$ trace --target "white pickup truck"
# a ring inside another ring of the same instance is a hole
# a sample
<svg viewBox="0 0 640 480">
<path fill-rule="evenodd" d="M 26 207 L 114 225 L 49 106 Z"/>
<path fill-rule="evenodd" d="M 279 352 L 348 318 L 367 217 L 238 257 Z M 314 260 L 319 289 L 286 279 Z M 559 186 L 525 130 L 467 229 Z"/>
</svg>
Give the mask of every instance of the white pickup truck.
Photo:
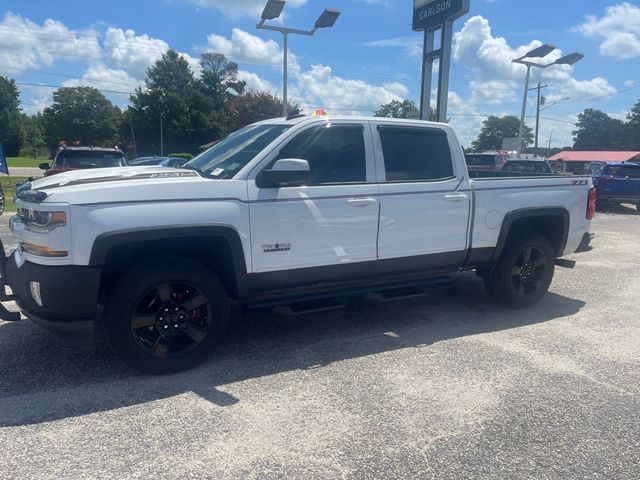
<svg viewBox="0 0 640 480">
<path fill-rule="evenodd" d="M 528 307 L 540 300 L 550 285 L 556 264 L 561 256 L 590 249 L 590 222 L 595 210 L 595 194 L 589 177 L 541 176 L 470 179 L 459 142 L 449 125 L 419 121 L 348 117 L 300 118 L 268 120 L 242 128 L 192 160 L 182 169 L 155 167 L 126 167 L 64 173 L 22 185 L 17 192 L 18 213 L 9 224 L 20 245 L 8 258 L 1 256 L 2 301 L 16 300 L 25 316 L 50 330 L 69 336 L 90 336 L 98 327 L 118 354 L 138 370 L 159 373 L 182 370 L 205 358 L 228 325 L 234 306 L 294 305 L 298 302 L 418 285 L 452 271 L 476 270 L 495 299 L 512 307 Z M 0 319 L 17 320 L 21 316 L 2 308 Z"/>
</svg>

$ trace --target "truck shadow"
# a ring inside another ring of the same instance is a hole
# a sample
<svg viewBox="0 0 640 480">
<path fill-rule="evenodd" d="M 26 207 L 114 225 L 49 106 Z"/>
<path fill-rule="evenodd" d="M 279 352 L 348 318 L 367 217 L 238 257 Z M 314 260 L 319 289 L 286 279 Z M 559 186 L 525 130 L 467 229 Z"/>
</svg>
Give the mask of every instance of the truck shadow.
<svg viewBox="0 0 640 480">
<path fill-rule="evenodd" d="M 507 310 L 496 305 L 487 298 L 480 280 L 472 274 L 461 274 L 451 286 L 434 290 L 427 296 L 385 303 L 354 299 L 344 310 L 291 317 L 262 313 L 249 313 L 239 325 L 231 339 L 221 346 L 208 362 L 192 370 L 180 374 L 158 377 L 148 376 L 134 373 L 104 347 L 62 345 L 30 322 L 0 323 L 0 427 L 28 425 L 108 411 L 193 392 L 222 408 L 243 401 L 223 391 L 224 385 L 290 371 L 321 368 L 332 363 L 407 348 L 428 348 L 435 343 L 466 336 L 493 332 L 546 322 L 575 314 L 584 306 L 585 302 L 550 293 L 535 307 L 522 311 Z"/>
</svg>

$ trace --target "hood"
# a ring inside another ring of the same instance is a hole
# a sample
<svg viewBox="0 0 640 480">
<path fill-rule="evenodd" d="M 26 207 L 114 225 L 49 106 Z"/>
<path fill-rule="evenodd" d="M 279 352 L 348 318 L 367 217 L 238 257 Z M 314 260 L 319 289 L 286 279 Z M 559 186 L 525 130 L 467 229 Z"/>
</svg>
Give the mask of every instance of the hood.
<svg viewBox="0 0 640 480">
<path fill-rule="evenodd" d="M 18 192 L 18 200 L 52 203 L 64 203 L 72 205 L 90 205 L 139 202 L 170 202 L 194 200 L 241 199 L 246 198 L 246 181 L 229 179 L 221 180 L 201 177 L 195 170 L 153 166 L 121 167 L 71 171 L 36 180 L 23 186 L 23 192 Z"/>
<path fill-rule="evenodd" d="M 178 178 L 199 177 L 198 173 L 192 170 L 178 169 L 169 167 L 147 166 L 140 167 L 122 167 L 76 170 L 61 173 L 54 176 L 41 178 L 31 183 L 32 190 L 50 190 L 62 187 L 78 185 L 84 185 L 109 182 L 128 181 L 137 181 L 167 178 Z"/>
</svg>

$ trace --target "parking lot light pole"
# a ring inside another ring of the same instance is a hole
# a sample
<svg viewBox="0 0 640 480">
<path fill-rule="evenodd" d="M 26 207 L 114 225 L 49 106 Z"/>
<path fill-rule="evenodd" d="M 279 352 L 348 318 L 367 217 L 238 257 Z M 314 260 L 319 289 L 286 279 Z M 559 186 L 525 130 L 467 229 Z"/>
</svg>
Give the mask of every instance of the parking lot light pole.
<svg viewBox="0 0 640 480">
<path fill-rule="evenodd" d="M 261 15 L 261 22 L 255 26 L 260 29 L 275 31 L 282 33 L 284 38 L 283 47 L 283 116 L 288 117 L 288 98 L 287 94 L 288 84 L 288 34 L 296 34 L 308 36 L 313 36 L 318 29 L 332 27 L 337 20 L 340 14 L 339 10 L 329 8 L 325 9 L 315 23 L 313 29 L 309 30 L 303 30 L 271 25 L 265 25 L 265 21 L 277 19 L 281 14 L 285 4 L 285 0 L 268 0 Z"/>
<path fill-rule="evenodd" d="M 527 68 L 524 92 L 518 136 L 518 142 L 517 147 L 518 157 L 521 157 L 523 146 L 523 139 L 527 99 L 529 88 L 529 84 L 531 68 L 535 67 L 543 69 L 556 65 L 572 65 L 583 58 L 583 54 L 575 52 L 568 55 L 564 56 L 553 62 L 548 64 L 542 64 L 529 61 L 524 59 L 531 58 L 542 58 L 556 49 L 555 45 L 545 44 L 534 49 L 522 56 L 512 60 L 512 63 L 524 64 Z"/>
</svg>

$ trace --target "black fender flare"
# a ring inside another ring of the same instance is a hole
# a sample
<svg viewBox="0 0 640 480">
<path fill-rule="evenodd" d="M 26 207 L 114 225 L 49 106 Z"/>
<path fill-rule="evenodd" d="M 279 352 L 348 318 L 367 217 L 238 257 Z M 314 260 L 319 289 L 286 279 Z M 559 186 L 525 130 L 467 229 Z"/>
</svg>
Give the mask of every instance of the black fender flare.
<svg viewBox="0 0 640 480">
<path fill-rule="evenodd" d="M 563 225 L 563 230 L 561 234 L 561 240 L 556 252 L 557 257 L 561 255 L 565 248 L 568 236 L 570 223 L 570 215 L 567 209 L 563 207 L 533 207 L 514 210 L 507 213 L 504 218 L 502 224 L 497 244 L 491 263 L 495 263 L 502 253 L 513 225 L 516 221 L 528 218 L 552 217 L 561 218 Z"/>
<path fill-rule="evenodd" d="M 239 233 L 232 227 L 225 225 L 198 225 L 178 226 L 145 227 L 120 230 L 99 235 L 93 243 L 88 266 L 97 267 L 103 267 L 110 252 L 115 248 L 133 244 L 144 244 L 144 242 L 159 240 L 182 240 L 186 238 L 221 239 L 227 244 L 231 252 L 236 285 L 230 286 L 240 299 L 248 294 L 248 275 L 243 248 Z"/>
</svg>

